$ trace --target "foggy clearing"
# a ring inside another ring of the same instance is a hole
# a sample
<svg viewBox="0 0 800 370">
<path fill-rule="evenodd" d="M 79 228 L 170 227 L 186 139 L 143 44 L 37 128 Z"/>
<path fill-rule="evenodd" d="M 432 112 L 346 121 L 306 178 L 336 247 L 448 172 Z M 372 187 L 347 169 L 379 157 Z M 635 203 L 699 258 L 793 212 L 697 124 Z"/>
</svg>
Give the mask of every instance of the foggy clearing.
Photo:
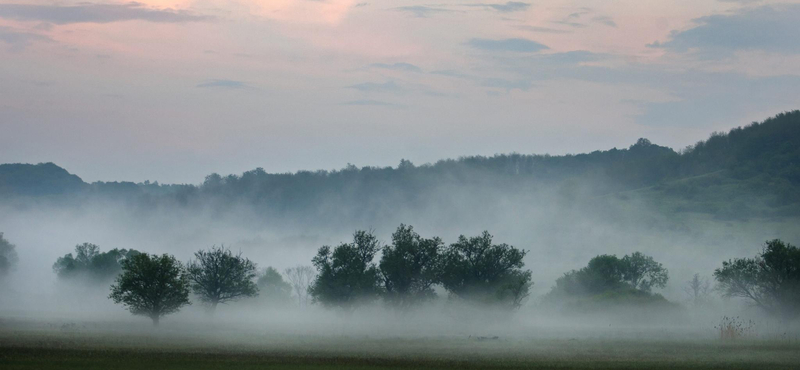
<svg viewBox="0 0 800 370">
<path fill-rule="evenodd" d="M 445 180 L 421 190 L 411 203 L 395 200 L 378 210 L 374 202 L 396 187 L 362 195 L 364 203 L 348 204 L 348 199 L 326 198 L 328 203 L 267 213 L 237 192 L 225 203 L 209 192 L 209 178 L 189 200 L 174 202 L 174 192 L 98 192 L 90 189 L 57 195 L 6 197 L 0 219 L 5 243 L 13 245 L 13 265 L 3 276 L 1 359 L 13 368 L 45 366 L 31 357 L 35 348 L 60 348 L 49 356 L 76 356 L 74 366 L 91 366 L 80 359 L 80 351 L 102 351 L 96 366 L 107 366 L 103 356 L 218 355 L 253 364 L 340 366 L 423 367 L 527 367 L 532 366 L 669 367 L 678 359 L 688 368 L 709 366 L 784 367 L 797 363 L 800 343 L 795 279 L 797 247 L 778 241 L 799 239 L 796 216 L 759 216 L 663 209 L 663 203 L 681 201 L 660 185 L 633 190 L 617 190 L 620 184 L 599 176 L 549 181 L 475 172 L 461 187 Z M 787 285 L 760 289 L 758 280 L 738 280 L 753 255 L 757 270 L 761 260 L 775 265 Z M 437 168 L 401 164 L 399 177 Z M 144 279 L 156 265 L 175 280 Z M 246 173 L 215 186 L 233 186 L 252 175 Z M 184 358 L 170 366 L 190 368 L 201 365 Z M 350 186 L 371 187 L 374 179 L 361 177 Z M 366 170 L 346 169 L 326 176 L 356 175 Z M 746 190 L 755 199 L 767 194 Z"/>
<path fill-rule="evenodd" d="M 0 0 L 0 369 L 651 369 L 800 369 L 800 12 L 799 0 L 541 0 L 535 1 L 389 0 L 90 0 Z"/>
</svg>

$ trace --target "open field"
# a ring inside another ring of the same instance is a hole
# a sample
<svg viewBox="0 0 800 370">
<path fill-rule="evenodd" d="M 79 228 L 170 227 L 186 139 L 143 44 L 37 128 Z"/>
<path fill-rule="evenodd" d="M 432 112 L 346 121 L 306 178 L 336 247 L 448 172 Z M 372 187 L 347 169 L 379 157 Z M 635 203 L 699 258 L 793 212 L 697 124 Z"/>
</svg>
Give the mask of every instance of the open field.
<svg viewBox="0 0 800 370">
<path fill-rule="evenodd" d="M 590 335 L 552 339 L 535 336 L 484 338 L 457 336 L 427 337 L 400 337 L 365 335 L 262 334 L 252 330 L 239 334 L 228 329 L 187 330 L 173 327 L 151 328 L 147 325 L 136 327 L 122 327 L 111 324 L 92 325 L 47 323 L 5 320 L 0 323 L 0 369 L 314 369 L 447 369 L 464 368 L 487 369 L 795 369 L 800 363 L 800 344 L 795 340 L 759 340 L 727 342 L 711 339 L 672 336 L 656 337 L 646 332 L 621 336 Z"/>
</svg>

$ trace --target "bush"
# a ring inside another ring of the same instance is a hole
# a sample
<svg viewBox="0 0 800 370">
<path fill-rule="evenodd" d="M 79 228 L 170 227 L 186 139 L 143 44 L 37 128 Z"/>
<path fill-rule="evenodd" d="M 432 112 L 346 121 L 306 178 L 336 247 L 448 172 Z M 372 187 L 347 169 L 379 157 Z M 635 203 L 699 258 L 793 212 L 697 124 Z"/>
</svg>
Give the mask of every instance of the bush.
<svg viewBox="0 0 800 370">
<path fill-rule="evenodd" d="M 117 249 L 116 248 L 106 252 L 100 252 L 98 245 L 88 243 L 84 243 L 75 246 L 75 255 L 70 253 L 58 258 L 52 268 L 59 278 L 65 280 L 80 278 L 84 278 L 91 282 L 100 284 L 104 284 L 116 277 L 122 271 L 122 262 L 126 259 L 141 253 L 135 250 Z"/>
</svg>

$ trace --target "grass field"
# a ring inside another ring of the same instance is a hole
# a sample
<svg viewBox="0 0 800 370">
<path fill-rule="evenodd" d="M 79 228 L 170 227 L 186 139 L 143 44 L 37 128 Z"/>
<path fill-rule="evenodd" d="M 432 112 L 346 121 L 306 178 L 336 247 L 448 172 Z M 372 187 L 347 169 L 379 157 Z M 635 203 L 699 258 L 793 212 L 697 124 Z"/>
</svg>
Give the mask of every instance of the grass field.
<svg viewBox="0 0 800 370">
<path fill-rule="evenodd" d="M 690 337 L 650 338 L 646 335 L 623 337 L 604 337 L 598 334 L 587 337 L 553 339 L 523 336 L 491 338 L 453 336 L 431 337 L 402 337 L 355 335 L 287 335 L 265 334 L 249 331 L 240 335 L 229 330 L 186 331 L 166 328 L 152 329 L 145 325 L 132 330 L 102 325 L 90 327 L 23 322 L 4 323 L 0 324 L 0 369 L 333 369 L 657 369 L 797 369 L 800 364 L 800 344 L 795 340 L 748 340 L 725 342 L 713 339 L 694 339 Z"/>
</svg>

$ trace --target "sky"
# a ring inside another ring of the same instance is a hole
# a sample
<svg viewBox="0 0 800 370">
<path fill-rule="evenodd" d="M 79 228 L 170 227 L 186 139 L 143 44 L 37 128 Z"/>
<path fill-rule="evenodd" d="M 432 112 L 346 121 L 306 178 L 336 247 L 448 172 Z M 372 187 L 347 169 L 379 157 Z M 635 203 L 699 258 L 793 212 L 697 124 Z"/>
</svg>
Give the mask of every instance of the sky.
<svg viewBox="0 0 800 370">
<path fill-rule="evenodd" d="M 678 149 L 722 131 L 800 107 L 800 1 L 738 0 L 540 0 L 536 1 L 282 0 L 144 0 L 140 2 L 0 0 L 0 163 L 54 162 L 88 181 L 158 181 L 164 183 L 199 183 L 210 173 L 231 174 L 262 167 L 269 172 L 342 168 L 350 163 L 360 166 L 395 166 L 404 158 L 418 164 L 462 156 L 517 152 L 555 155 L 627 147 L 641 137 Z"/>
</svg>

